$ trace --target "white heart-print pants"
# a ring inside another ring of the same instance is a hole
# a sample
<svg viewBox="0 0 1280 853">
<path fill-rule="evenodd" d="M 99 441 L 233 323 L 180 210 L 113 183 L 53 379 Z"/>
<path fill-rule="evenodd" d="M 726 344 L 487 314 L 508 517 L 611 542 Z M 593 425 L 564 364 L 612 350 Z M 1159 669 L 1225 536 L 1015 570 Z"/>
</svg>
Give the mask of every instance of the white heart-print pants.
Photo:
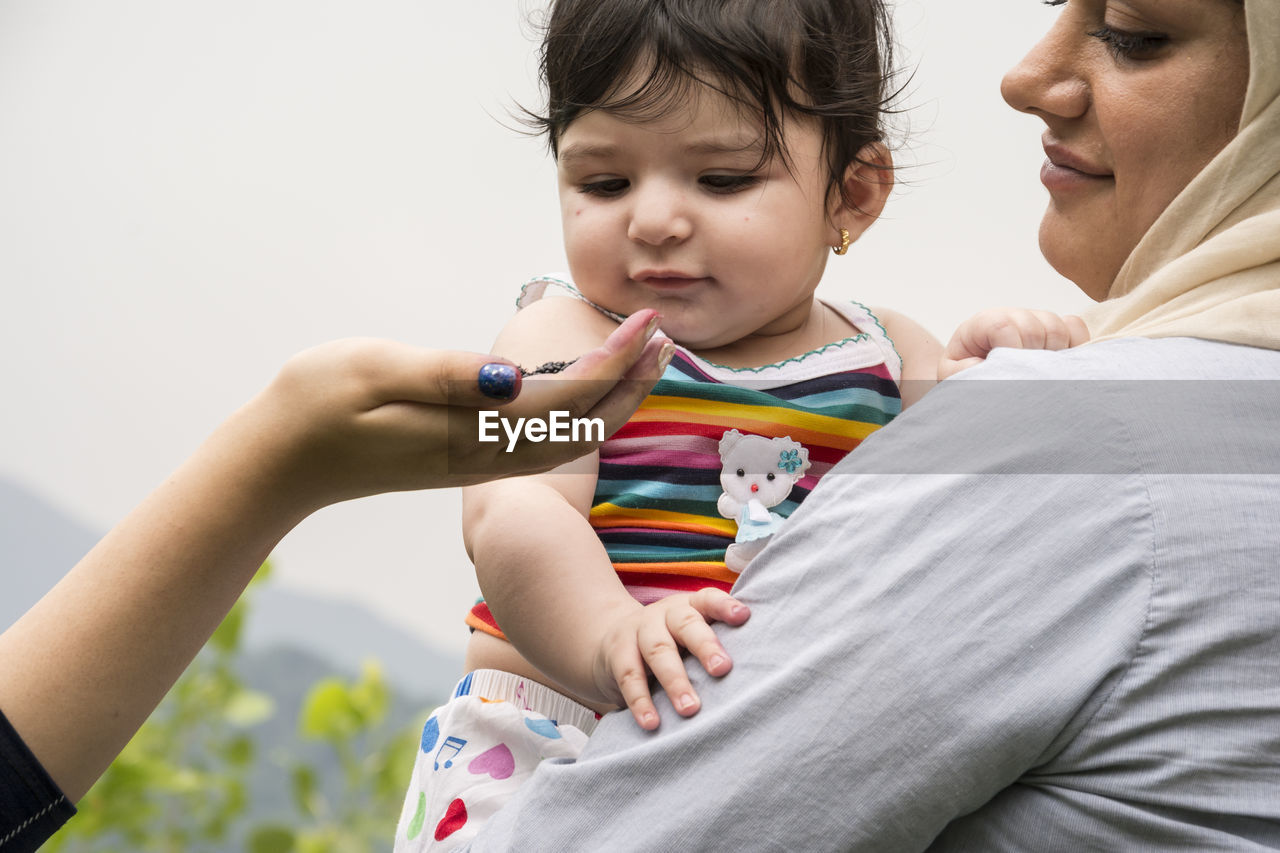
<svg viewBox="0 0 1280 853">
<path fill-rule="evenodd" d="M 544 758 L 577 758 L 599 718 L 594 712 L 563 695 L 529 679 L 497 670 L 477 670 L 462 678 L 448 703 L 436 710 L 426 722 L 395 838 L 395 853 L 454 850 L 473 839 L 485 821 L 512 797 Z"/>
</svg>

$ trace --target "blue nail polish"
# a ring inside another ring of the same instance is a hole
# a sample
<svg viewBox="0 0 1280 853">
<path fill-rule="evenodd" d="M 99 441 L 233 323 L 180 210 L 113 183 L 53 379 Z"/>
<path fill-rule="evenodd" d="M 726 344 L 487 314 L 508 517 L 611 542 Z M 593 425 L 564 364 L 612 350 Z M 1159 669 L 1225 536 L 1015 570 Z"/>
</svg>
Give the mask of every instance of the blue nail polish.
<svg viewBox="0 0 1280 853">
<path fill-rule="evenodd" d="M 478 374 L 478 386 L 481 393 L 488 397 L 496 400 L 505 401 L 513 399 L 519 393 L 521 378 L 518 369 L 512 365 L 500 363 L 490 363 L 482 366 Z"/>
</svg>

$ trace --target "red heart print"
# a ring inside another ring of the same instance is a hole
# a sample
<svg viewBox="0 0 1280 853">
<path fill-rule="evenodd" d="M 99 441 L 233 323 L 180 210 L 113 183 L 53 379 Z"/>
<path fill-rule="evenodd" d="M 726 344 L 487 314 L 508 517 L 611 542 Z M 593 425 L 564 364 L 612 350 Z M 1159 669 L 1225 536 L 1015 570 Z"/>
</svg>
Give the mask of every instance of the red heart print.
<svg viewBox="0 0 1280 853">
<path fill-rule="evenodd" d="M 437 825 L 434 835 L 435 841 L 442 841 L 463 827 L 468 819 L 467 810 L 462 799 L 454 799 L 449 805 L 444 816 Z"/>
</svg>

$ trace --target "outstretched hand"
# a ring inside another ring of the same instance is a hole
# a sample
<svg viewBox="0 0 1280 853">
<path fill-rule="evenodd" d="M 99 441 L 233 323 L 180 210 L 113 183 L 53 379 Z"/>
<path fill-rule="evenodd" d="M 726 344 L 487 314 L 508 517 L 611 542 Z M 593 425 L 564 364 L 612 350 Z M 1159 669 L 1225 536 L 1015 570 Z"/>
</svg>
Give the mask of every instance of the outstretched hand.
<svg viewBox="0 0 1280 853">
<path fill-rule="evenodd" d="M 983 362 L 993 349 L 1003 347 L 1022 349 L 1059 350 L 1070 348 L 1088 342 L 1090 335 L 1087 327 L 1080 317 L 1073 315 L 1061 316 L 1048 311 L 1016 308 L 994 308 L 979 312 L 959 326 L 946 347 L 938 365 L 938 381 L 942 380 Z"/>
<path fill-rule="evenodd" d="M 749 609 L 726 593 L 716 588 L 705 588 L 694 593 L 675 594 L 634 610 L 630 615 L 616 621 L 603 638 L 597 652 L 594 666 L 596 683 L 604 695 L 627 706 L 638 724 L 647 731 L 657 728 L 660 720 L 649 688 L 649 672 L 653 674 L 679 714 L 689 716 L 699 711 L 700 701 L 689 680 L 680 649 L 687 649 L 711 676 L 724 676 L 732 667 L 732 661 L 708 623 L 717 620 L 736 627 L 749 619 Z"/>
<path fill-rule="evenodd" d="M 658 379 L 669 355 L 669 341 L 653 338 L 658 312 L 646 309 L 628 318 L 603 344 L 554 377 L 532 377 L 521 382 L 513 364 L 490 355 L 426 349 L 386 340 L 354 339 L 336 341 L 301 353 L 288 361 L 273 383 L 230 421 L 252 445 L 251 460 L 290 494 L 284 498 L 306 502 L 308 511 L 341 500 L 388 491 L 467 485 L 497 477 L 545 471 L 593 450 L 599 443 L 595 434 L 581 434 L 575 442 L 523 442 L 508 450 L 508 441 L 479 442 L 479 412 L 497 409 L 505 419 L 546 418 L 551 411 L 562 411 L 572 418 L 601 418 L 606 438 L 626 421 Z M 477 376 L 486 365 L 505 382 L 515 400 L 506 403 L 483 393 Z"/>
<path fill-rule="evenodd" d="M 506 454 L 504 445 L 481 443 L 458 423 L 474 425 L 478 410 L 496 405 L 493 396 L 518 399 L 502 411 L 544 417 L 552 409 L 604 420 L 606 436 L 623 424 L 659 377 L 671 344 L 653 337 L 657 312 L 639 311 L 562 376 L 572 382 L 527 383 L 522 395 L 513 370 L 499 369 L 486 397 L 479 382 L 481 368 L 496 361 L 492 356 L 422 349 L 383 340 L 346 340 L 320 346 L 291 359 L 270 386 L 221 425 L 182 466 L 120 523 L 23 617 L 0 634 L 0 706 L 29 749 L 71 801 L 79 799 L 126 744 L 220 622 L 278 540 L 310 512 L 337 501 L 386 491 L 438 487 L 552 467 L 593 449 L 596 435 L 573 443 L 528 443 Z"/>
</svg>

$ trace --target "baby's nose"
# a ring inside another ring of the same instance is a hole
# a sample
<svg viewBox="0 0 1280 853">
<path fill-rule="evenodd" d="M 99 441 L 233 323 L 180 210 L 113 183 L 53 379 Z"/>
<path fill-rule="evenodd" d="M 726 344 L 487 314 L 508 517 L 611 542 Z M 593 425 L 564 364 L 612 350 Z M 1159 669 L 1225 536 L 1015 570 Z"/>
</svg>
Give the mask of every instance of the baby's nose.
<svg viewBox="0 0 1280 853">
<path fill-rule="evenodd" d="M 628 226 L 628 238 L 646 245 L 661 246 L 684 241 L 691 235 L 692 223 L 687 214 L 685 199 L 681 191 L 655 180 L 633 188 L 630 196 L 631 214 Z"/>
</svg>

